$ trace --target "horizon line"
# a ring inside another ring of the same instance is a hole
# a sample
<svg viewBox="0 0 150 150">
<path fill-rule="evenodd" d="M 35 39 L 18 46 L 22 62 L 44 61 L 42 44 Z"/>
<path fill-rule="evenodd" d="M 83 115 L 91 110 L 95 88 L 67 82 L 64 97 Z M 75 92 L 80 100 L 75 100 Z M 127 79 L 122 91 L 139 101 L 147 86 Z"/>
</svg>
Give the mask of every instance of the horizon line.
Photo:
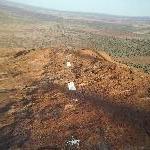
<svg viewBox="0 0 150 150">
<path fill-rule="evenodd" d="M 136 15 L 138 16 L 132 15 L 130 16 L 113 14 L 100 12 L 95 12 L 81 11 L 76 11 L 68 10 L 60 9 L 56 9 L 44 7 L 37 6 L 29 4 L 26 4 L 18 2 L 14 2 L 10 0 L 9 0 L 4 1 L 10 3 L 14 4 L 12 3 L 24 6 L 29 6 L 30 7 L 43 9 L 51 11 L 56 11 L 65 12 L 76 13 L 91 14 L 99 15 L 103 15 L 121 18 L 145 18 L 150 19 L 150 16 L 140 16 Z"/>
</svg>

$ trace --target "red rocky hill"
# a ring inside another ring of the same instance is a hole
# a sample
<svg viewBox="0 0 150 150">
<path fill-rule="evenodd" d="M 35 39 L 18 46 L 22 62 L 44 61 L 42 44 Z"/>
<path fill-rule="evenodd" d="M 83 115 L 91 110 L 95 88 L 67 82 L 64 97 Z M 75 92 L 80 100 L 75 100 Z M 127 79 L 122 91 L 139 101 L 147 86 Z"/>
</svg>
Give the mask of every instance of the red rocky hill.
<svg viewBox="0 0 150 150">
<path fill-rule="evenodd" d="M 31 149 L 35 150 L 52 149 L 81 149 L 86 150 L 97 149 L 101 150 L 118 149 L 122 150 L 131 149 L 150 149 L 150 76 L 134 69 L 116 62 L 109 56 L 101 52 L 100 53 L 89 50 L 81 50 L 74 52 L 67 51 L 60 49 L 37 49 L 39 50 L 23 51 L 18 51 L 8 58 L 3 58 L 1 70 L 1 87 L 0 91 L 1 95 L 0 108 L 0 149 Z M 70 82 L 74 82 L 77 91 L 69 91 L 67 85 Z M 67 62 L 71 62 L 71 67 L 67 67 Z"/>
</svg>

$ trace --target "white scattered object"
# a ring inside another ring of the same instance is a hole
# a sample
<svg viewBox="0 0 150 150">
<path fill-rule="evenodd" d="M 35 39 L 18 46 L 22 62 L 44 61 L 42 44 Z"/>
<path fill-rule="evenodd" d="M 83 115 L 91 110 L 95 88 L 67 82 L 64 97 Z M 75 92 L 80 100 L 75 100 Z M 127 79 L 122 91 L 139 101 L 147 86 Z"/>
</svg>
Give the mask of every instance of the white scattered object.
<svg viewBox="0 0 150 150">
<path fill-rule="evenodd" d="M 69 62 L 67 62 L 67 67 L 71 67 L 71 63 Z"/>
<path fill-rule="evenodd" d="M 78 99 L 73 99 L 73 101 L 78 102 Z"/>
<path fill-rule="evenodd" d="M 70 146 L 77 145 L 79 146 L 80 140 L 78 140 L 73 137 L 72 136 L 72 140 L 68 141 L 67 140 L 67 144 L 72 145 Z"/>
<path fill-rule="evenodd" d="M 74 82 L 70 82 L 69 84 L 68 82 L 68 89 L 71 91 L 76 91 L 76 88 Z"/>
</svg>

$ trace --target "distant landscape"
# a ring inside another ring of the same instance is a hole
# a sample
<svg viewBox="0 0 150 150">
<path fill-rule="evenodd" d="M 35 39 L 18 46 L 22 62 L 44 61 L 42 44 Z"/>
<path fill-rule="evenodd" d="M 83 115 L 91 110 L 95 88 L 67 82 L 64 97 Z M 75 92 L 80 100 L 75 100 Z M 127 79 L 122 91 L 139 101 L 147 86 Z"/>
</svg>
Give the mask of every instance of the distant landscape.
<svg viewBox="0 0 150 150">
<path fill-rule="evenodd" d="M 137 68 L 144 70 L 144 72 L 150 72 L 150 66 L 149 62 L 150 58 L 150 17 L 126 17 L 116 16 L 101 14 L 81 13 L 77 12 L 70 12 L 51 10 L 28 6 L 22 5 L 7 2 L 0 0 L 0 48 L 15 48 L 32 49 L 36 48 L 57 47 L 67 47 L 68 49 L 72 49 L 85 48 L 97 50 L 97 51 L 102 50 L 107 52 L 118 60 L 124 63 Z M 141 61 L 135 61 L 137 60 L 143 60 Z"/>
</svg>

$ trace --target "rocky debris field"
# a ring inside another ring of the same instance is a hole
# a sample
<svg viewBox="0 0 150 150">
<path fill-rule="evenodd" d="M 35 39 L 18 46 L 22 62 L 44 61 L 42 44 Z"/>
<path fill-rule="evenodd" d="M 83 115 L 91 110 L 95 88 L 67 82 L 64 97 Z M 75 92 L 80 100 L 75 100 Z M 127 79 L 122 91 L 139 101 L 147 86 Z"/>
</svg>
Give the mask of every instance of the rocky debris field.
<svg viewBox="0 0 150 150">
<path fill-rule="evenodd" d="M 17 50 L 16 53 L 10 54 L 6 54 L 1 57 L 0 88 L 0 149 L 3 150 L 9 149 L 14 150 L 18 149 L 49 150 L 57 149 L 64 150 L 68 149 L 99 150 L 113 150 L 117 149 L 124 150 L 132 149 L 141 150 L 141 149 L 146 150 L 150 149 L 150 76 L 133 68 L 118 63 L 112 60 L 110 56 L 84 49 L 73 52 L 56 48 L 54 49 L 39 49 L 26 52 Z M 68 90 L 68 83 L 74 82 L 76 90 L 72 91 Z M 67 62 L 72 65 L 67 66 Z"/>
</svg>

